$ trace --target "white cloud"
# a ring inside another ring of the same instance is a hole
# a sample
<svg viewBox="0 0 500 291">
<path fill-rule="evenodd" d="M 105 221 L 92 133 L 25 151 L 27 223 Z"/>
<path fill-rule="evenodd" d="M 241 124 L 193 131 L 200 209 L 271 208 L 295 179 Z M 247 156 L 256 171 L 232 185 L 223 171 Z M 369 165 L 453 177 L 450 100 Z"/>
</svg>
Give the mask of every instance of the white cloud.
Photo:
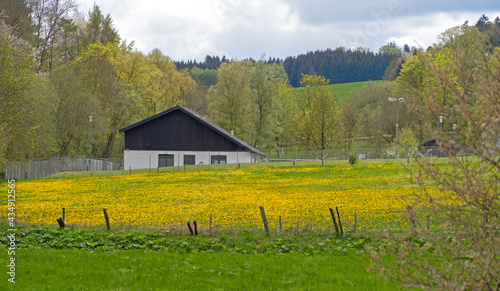
<svg viewBox="0 0 500 291">
<path fill-rule="evenodd" d="M 263 52 L 269 56 L 282 58 L 312 51 L 338 47 L 364 46 L 376 52 L 380 46 L 394 40 L 399 45 L 407 44 L 415 45 L 414 41 L 425 47 L 435 42 L 437 36 L 447 28 L 461 24 L 467 19 L 473 24 L 484 12 L 493 19 L 500 14 L 492 9 L 494 0 L 480 0 L 473 3 L 466 1 L 436 1 L 422 0 L 418 2 L 403 0 L 387 0 L 383 2 L 364 0 L 341 1 L 321 0 L 310 2 L 299 0 L 255 0 L 251 1 L 233 0 L 190 0 L 178 1 L 144 0 L 139 2 L 128 0 L 76 0 L 82 10 L 86 12 L 91 9 L 94 1 L 99 5 L 104 14 L 110 14 L 122 38 L 135 42 L 138 49 L 146 53 L 157 47 L 175 60 L 190 59 L 203 60 L 206 55 L 224 55 L 228 58 L 259 58 Z M 480 11 L 482 4 L 486 11 Z"/>
</svg>

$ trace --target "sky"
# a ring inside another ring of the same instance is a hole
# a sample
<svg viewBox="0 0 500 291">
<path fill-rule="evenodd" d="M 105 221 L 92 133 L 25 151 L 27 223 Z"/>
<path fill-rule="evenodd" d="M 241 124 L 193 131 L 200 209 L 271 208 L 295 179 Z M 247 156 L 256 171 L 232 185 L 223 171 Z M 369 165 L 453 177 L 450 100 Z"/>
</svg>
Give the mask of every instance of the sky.
<svg viewBox="0 0 500 291">
<path fill-rule="evenodd" d="M 192 60 L 203 61 L 207 55 L 237 59 L 269 57 L 284 58 L 318 50 L 341 47 L 350 48 L 363 47 L 377 53 L 381 46 L 394 41 L 399 46 L 407 45 L 425 48 L 437 42 L 437 37 L 447 29 L 464 23 L 475 24 L 482 14 L 486 14 L 492 22 L 500 13 L 500 3 L 496 0 L 475 0 L 471 1 L 457 0 L 342 0 L 180 0 L 75 0 L 81 12 L 88 14 L 95 2 L 105 15 L 109 14 L 122 39 L 135 42 L 135 48 L 144 53 L 148 53 L 156 47 L 175 61 Z"/>
</svg>

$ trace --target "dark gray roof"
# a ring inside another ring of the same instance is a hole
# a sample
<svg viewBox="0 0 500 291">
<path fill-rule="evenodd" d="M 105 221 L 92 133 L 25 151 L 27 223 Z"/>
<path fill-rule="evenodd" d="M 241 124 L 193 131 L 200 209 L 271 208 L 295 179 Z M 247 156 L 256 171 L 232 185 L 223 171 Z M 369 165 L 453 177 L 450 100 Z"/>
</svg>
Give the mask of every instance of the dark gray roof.
<svg viewBox="0 0 500 291">
<path fill-rule="evenodd" d="M 178 105 L 176 106 L 157 114 L 145 119 L 126 127 L 119 130 L 119 132 L 124 132 L 142 125 L 155 119 L 168 114 L 174 111 L 179 110 L 187 114 L 200 122 L 206 126 L 212 129 L 241 147 L 247 150 L 252 153 L 263 156 L 266 155 L 235 136 L 199 114 L 195 111 Z"/>
</svg>

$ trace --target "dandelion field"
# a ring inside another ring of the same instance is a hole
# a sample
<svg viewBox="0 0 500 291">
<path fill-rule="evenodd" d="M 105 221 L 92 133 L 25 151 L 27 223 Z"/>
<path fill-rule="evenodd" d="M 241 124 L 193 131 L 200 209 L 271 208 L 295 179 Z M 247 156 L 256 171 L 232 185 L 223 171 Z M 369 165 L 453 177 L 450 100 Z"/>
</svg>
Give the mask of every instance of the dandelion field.
<svg viewBox="0 0 500 291">
<path fill-rule="evenodd" d="M 275 168 L 250 168 L 235 170 L 155 173 L 101 177 L 74 177 L 16 181 L 17 193 L 17 220 L 22 223 L 45 224 L 54 224 L 61 215 L 61 209 L 65 208 L 67 225 L 104 226 L 103 208 L 107 209 L 112 225 L 127 225 L 168 228 L 178 228 L 188 220 L 196 220 L 202 229 L 207 229 L 212 214 L 213 226 L 220 228 L 261 228 L 262 222 L 258 206 L 264 206 L 270 227 L 278 229 L 278 217 L 282 216 L 282 229 L 332 230 L 332 223 L 328 207 L 339 208 L 344 228 L 348 231 L 352 230 L 355 213 L 357 217 L 357 231 L 376 231 L 386 227 L 408 228 L 407 220 L 401 213 L 408 204 L 403 197 L 418 188 L 411 183 L 408 171 L 404 166 L 396 164 L 371 164 L 367 165 L 342 165 Z"/>
</svg>

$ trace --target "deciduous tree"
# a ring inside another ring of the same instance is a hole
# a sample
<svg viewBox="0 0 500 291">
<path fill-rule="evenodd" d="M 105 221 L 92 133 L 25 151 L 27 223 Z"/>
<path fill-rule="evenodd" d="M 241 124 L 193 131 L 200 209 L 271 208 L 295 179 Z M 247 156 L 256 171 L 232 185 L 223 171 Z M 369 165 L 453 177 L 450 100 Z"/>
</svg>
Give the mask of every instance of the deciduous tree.
<svg viewBox="0 0 500 291">
<path fill-rule="evenodd" d="M 296 116 L 296 136 L 297 140 L 303 147 L 316 150 L 324 150 L 329 146 L 339 141 L 343 131 L 342 124 L 342 116 L 337 104 L 337 101 L 334 94 L 328 90 L 326 85 L 330 82 L 321 76 L 303 75 L 301 82 L 302 87 L 299 92 L 298 99 L 299 109 Z"/>
<path fill-rule="evenodd" d="M 251 72 L 252 64 L 248 61 L 238 61 L 234 60 L 229 63 L 223 63 L 218 70 L 218 80 L 217 85 L 209 88 L 209 95 L 211 102 L 209 106 L 210 115 L 210 119 L 223 128 L 229 131 L 233 131 L 234 134 L 250 143 L 254 129 L 252 121 L 252 114 L 254 113 L 253 102 L 253 96 L 250 87 Z"/>
</svg>

